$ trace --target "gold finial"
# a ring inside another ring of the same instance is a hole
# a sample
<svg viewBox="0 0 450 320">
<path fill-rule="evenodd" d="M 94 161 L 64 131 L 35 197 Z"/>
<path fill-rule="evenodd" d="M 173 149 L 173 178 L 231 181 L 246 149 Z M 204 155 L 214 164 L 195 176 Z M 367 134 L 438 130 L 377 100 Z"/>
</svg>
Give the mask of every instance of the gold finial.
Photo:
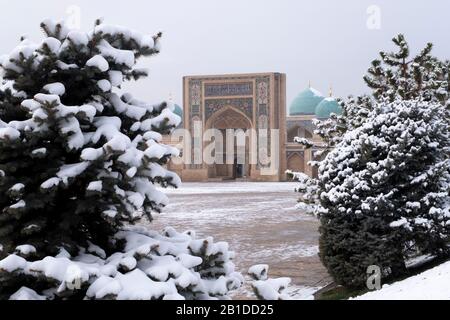
<svg viewBox="0 0 450 320">
<path fill-rule="evenodd" d="M 331 85 L 330 84 L 329 91 L 329 97 L 332 97 L 333 95 L 333 90 Z"/>
</svg>

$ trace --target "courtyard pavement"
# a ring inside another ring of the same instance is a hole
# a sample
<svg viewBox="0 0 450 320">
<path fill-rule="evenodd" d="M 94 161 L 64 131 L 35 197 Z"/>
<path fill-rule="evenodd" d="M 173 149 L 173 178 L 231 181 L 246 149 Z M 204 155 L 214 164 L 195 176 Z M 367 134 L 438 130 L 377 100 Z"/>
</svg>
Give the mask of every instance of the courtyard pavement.
<svg viewBox="0 0 450 320">
<path fill-rule="evenodd" d="M 313 292 L 329 283 L 330 279 L 318 256 L 318 222 L 316 218 L 301 212 L 295 208 L 297 196 L 294 191 L 296 182 L 269 183 L 249 182 L 210 182 L 206 183 L 184 183 L 180 189 L 169 189 L 165 191 L 171 202 L 160 215 L 156 215 L 151 225 L 153 229 L 160 230 L 169 225 L 180 231 L 195 230 L 198 237 L 214 236 L 215 241 L 227 241 L 236 254 L 235 263 L 238 270 L 245 274 L 249 267 L 255 264 L 269 264 L 269 277 L 291 277 L 293 286 L 288 293 L 295 299 L 311 298 Z M 234 298 L 252 298 L 248 286 L 236 293 Z"/>
</svg>

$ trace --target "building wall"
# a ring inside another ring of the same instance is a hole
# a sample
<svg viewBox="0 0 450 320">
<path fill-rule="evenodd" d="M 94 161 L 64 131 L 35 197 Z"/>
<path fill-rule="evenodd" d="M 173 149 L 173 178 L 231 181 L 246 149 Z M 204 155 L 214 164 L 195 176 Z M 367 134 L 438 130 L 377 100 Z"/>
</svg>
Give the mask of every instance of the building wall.
<svg viewBox="0 0 450 320">
<path fill-rule="evenodd" d="M 259 158 L 257 163 L 248 165 L 245 169 L 247 173 L 247 179 L 261 181 L 279 181 L 285 179 L 286 161 L 285 157 L 286 123 L 286 75 L 279 73 L 259 73 L 257 74 L 244 74 L 201 76 L 188 76 L 183 78 L 183 97 L 184 127 L 193 134 L 194 128 L 194 121 L 199 121 L 202 126 L 201 131 L 219 126 L 221 130 L 227 128 L 234 129 L 241 128 L 258 130 L 263 129 L 278 129 L 280 133 L 278 143 L 279 149 L 274 156 L 279 164 L 278 169 L 268 174 L 262 174 L 267 168 Z M 195 155 L 200 153 L 199 143 L 191 142 L 189 159 L 191 164 L 185 164 L 180 174 L 184 181 L 202 181 L 218 178 L 227 178 L 218 174 L 228 172 L 228 178 L 233 178 L 229 172 L 234 170 L 226 170 L 223 166 L 215 168 L 205 163 L 196 163 Z M 207 143 L 202 145 L 203 150 Z"/>
</svg>

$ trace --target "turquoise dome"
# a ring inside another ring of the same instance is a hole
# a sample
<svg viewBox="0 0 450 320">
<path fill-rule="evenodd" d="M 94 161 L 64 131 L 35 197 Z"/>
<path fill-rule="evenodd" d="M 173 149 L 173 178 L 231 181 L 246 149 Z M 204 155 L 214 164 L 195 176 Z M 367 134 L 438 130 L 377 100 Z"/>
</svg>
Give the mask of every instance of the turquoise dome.
<svg viewBox="0 0 450 320">
<path fill-rule="evenodd" d="M 317 105 L 324 99 L 323 95 L 318 91 L 312 88 L 308 88 L 300 93 L 292 102 L 289 109 L 289 113 L 291 116 L 296 115 L 314 115 L 316 110 Z"/>
<path fill-rule="evenodd" d="M 175 104 L 174 107 L 174 111 L 173 111 L 174 113 L 182 118 L 183 118 L 183 111 L 181 107 L 177 104 Z"/>
<path fill-rule="evenodd" d="M 315 113 L 318 119 L 319 118 L 329 118 L 331 113 L 335 113 L 335 114 L 339 115 L 343 112 L 341 107 L 335 99 L 331 97 L 328 98 L 324 99 L 319 103 L 319 104 L 316 109 Z"/>
</svg>

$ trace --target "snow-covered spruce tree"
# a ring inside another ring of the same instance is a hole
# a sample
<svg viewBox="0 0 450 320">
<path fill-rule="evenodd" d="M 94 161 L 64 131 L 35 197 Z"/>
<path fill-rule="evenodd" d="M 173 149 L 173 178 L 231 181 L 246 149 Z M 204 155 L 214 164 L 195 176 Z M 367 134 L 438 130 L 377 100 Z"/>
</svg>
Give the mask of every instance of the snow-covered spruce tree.
<svg viewBox="0 0 450 320">
<path fill-rule="evenodd" d="M 146 71 L 136 68 L 137 58 L 158 54 L 160 34 L 151 37 L 123 27 L 107 25 L 98 20 L 90 33 L 68 29 L 64 24 L 46 20 L 41 25 L 46 37 L 38 44 L 25 40 L 9 55 L 2 58 L 1 64 L 4 80 L 0 91 L 0 298 L 25 299 L 200 299 L 226 296 L 228 291 L 239 286 L 242 279 L 235 271 L 226 243 L 214 243 L 212 238 L 196 239 L 194 232 L 178 233 L 169 227 L 161 234 L 131 225 L 143 218 L 149 219 L 167 203 L 167 197 L 155 187 L 179 186 L 179 176 L 163 168 L 170 157 L 178 154 L 178 150 L 160 143 L 163 134 L 169 133 L 181 120 L 172 112 L 173 106 L 168 103 L 152 105 L 136 99 L 129 93 L 119 94 L 122 82 L 147 76 Z"/>
<path fill-rule="evenodd" d="M 337 283 L 352 287 L 358 287 L 364 285 L 367 278 L 367 266 L 374 265 L 381 267 L 384 275 L 399 276 L 405 272 L 405 260 L 412 254 L 427 254 L 448 256 L 450 235 L 449 188 L 449 151 L 450 144 L 446 109 L 440 103 L 417 100 L 380 103 L 376 106 L 362 126 L 346 133 L 339 144 L 320 164 L 318 182 L 320 205 L 319 215 L 321 223 L 320 252 L 321 259 Z"/>
<path fill-rule="evenodd" d="M 303 210 L 318 215 L 322 221 L 320 245 L 320 253 L 322 260 L 337 282 L 349 286 L 361 286 L 365 283 L 367 266 L 372 264 L 381 266 L 386 274 L 397 275 L 404 272 L 406 257 L 426 253 L 448 255 L 447 249 L 449 232 L 447 223 L 448 175 L 448 140 L 447 131 L 449 116 L 446 109 L 449 100 L 449 61 L 440 61 L 431 55 L 432 44 L 428 44 L 417 56 L 411 57 L 407 43 L 401 34 L 392 40 L 398 48 L 397 52 L 380 52 L 381 60 L 375 60 L 364 79 L 373 92 L 371 96 L 351 97 L 341 104 L 344 112 L 339 116 L 334 115 L 329 120 L 316 122 L 316 133 L 324 139 L 324 145 L 318 146 L 324 154 L 331 152 L 323 161 L 316 161 L 311 164 L 319 166 L 319 179 L 312 179 L 304 175 L 292 173 L 301 183 L 298 190 L 302 195 L 298 206 Z M 308 148 L 312 145 L 297 140 Z"/>
</svg>

